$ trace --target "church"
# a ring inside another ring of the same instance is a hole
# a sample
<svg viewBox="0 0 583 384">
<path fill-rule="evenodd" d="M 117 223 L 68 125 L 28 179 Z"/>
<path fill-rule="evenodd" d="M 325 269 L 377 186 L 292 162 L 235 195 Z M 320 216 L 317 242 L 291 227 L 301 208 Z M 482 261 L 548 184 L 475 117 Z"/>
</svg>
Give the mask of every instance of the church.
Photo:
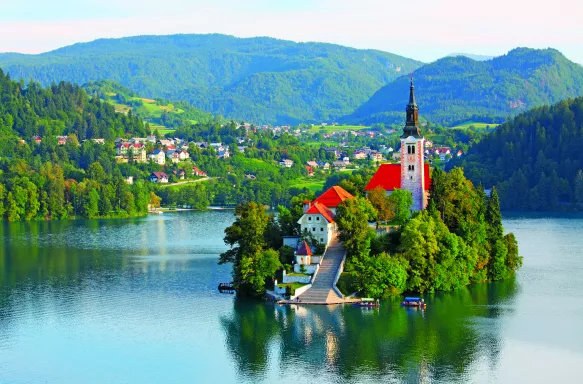
<svg viewBox="0 0 583 384">
<path fill-rule="evenodd" d="M 365 191 L 370 191 L 378 187 L 383 188 L 389 196 L 396 189 L 402 189 L 411 192 L 413 199 L 413 205 L 410 210 L 422 210 L 426 208 L 428 201 L 430 182 L 430 166 L 424 162 L 424 144 L 425 140 L 420 130 L 418 118 L 418 106 L 415 99 L 413 80 L 411 82 L 409 100 L 406 110 L 407 119 L 401 138 L 401 160 L 400 164 L 382 164 L 365 188 Z"/>
</svg>

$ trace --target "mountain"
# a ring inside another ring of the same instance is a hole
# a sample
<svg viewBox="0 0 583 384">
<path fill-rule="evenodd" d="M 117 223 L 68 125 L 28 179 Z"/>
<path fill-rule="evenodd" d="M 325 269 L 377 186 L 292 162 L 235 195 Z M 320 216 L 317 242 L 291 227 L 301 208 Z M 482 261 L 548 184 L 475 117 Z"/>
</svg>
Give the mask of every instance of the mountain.
<svg viewBox="0 0 583 384">
<path fill-rule="evenodd" d="M 568 60 L 558 51 L 553 49 L 537 50 L 525 48 L 518 48 L 505 55 L 486 61 L 477 61 L 464 57 L 446 57 L 417 69 L 414 74 L 417 101 L 419 105 L 421 115 L 430 121 L 446 125 L 467 121 L 485 122 L 490 123 L 501 122 L 507 118 L 537 106 L 555 103 L 563 99 L 583 95 L 583 67 Z M 378 91 L 352 114 L 340 120 L 345 122 L 369 124 L 380 122 L 404 122 L 404 108 L 407 98 L 409 86 L 409 76 L 402 76 Z"/>
<path fill-rule="evenodd" d="M 496 186 L 499 192 L 503 208 L 518 210 L 557 210 L 576 203 L 583 205 L 583 112 L 583 97 L 562 101 L 552 106 L 540 107 L 519 115 L 512 120 L 502 125 L 495 131 L 487 135 L 479 142 L 471 146 L 464 158 L 452 161 L 450 166 L 463 166 L 467 176 L 475 183 L 481 183 L 486 187 Z"/>
<path fill-rule="evenodd" d="M 104 80 L 85 84 L 83 87 L 89 95 L 97 97 L 107 102 L 115 107 L 116 112 L 127 113 L 131 110 L 135 115 L 141 118 L 150 125 L 151 129 L 159 129 L 161 134 L 165 130 L 178 128 L 185 125 L 200 123 L 204 123 L 215 120 L 213 115 L 196 108 L 186 102 L 173 102 L 161 99 L 150 99 L 142 97 L 129 89 L 111 81 Z"/>
<path fill-rule="evenodd" d="M 34 79 L 45 85 L 64 80 L 79 84 L 100 80 L 114 81 L 146 97 L 188 101 L 198 108 L 217 114 L 244 119 L 258 123 L 286 123 L 330 121 L 352 112 L 382 86 L 420 66 L 420 62 L 385 52 L 373 50 L 362 50 L 324 43 L 298 43 L 265 37 L 243 38 L 212 34 L 205 35 L 140 36 L 116 39 L 102 39 L 87 43 L 81 43 L 38 55 L 0 54 L 0 66 L 14 78 Z"/>
<path fill-rule="evenodd" d="M 469 58 L 476 61 L 485 61 L 493 59 L 496 56 L 481 55 L 465 53 L 453 53 L 448 55 L 448 57 L 454 57 L 461 56 Z"/>
</svg>

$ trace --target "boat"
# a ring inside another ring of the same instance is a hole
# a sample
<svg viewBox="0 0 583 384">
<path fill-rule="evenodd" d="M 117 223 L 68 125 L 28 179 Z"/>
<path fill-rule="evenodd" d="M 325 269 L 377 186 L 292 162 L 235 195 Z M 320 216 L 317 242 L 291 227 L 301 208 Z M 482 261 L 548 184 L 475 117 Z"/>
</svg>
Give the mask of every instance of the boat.
<svg viewBox="0 0 583 384">
<path fill-rule="evenodd" d="M 424 302 L 424 300 L 418 297 L 405 297 L 404 301 L 400 304 L 403 306 L 411 307 L 415 307 L 424 309 L 428 306 Z"/>
<path fill-rule="evenodd" d="M 380 306 L 380 303 L 378 299 L 375 302 L 375 299 L 371 298 L 361 298 L 361 301 L 354 304 L 354 306 L 365 307 L 376 307 Z"/>
</svg>

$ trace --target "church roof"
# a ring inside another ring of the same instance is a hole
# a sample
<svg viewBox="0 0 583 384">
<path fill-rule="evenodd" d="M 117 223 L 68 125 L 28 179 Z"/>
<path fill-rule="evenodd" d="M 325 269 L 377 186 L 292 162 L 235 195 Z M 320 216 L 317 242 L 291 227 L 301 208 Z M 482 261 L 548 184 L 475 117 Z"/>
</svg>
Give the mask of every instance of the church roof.
<svg viewBox="0 0 583 384">
<path fill-rule="evenodd" d="M 418 105 L 417 105 L 414 93 L 414 87 L 413 80 L 411 80 L 409 102 L 407 106 L 406 111 L 407 120 L 401 138 L 407 138 L 411 136 L 417 138 L 421 138 L 422 136 L 419 126 L 418 117 Z"/>
<path fill-rule="evenodd" d="M 365 188 L 365 191 L 369 191 L 374 189 L 379 186 L 388 191 L 392 191 L 397 188 L 401 189 L 401 164 L 382 164 L 373 176 L 372 178 Z M 430 177 L 430 167 L 427 162 L 424 166 L 424 178 L 425 190 L 429 190 L 431 180 Z"/>
<path fill-rule="evenodd" d="M 300 245 L 296 253 L 296 255 L 305 256 L 312 256 L 312 251 L 310 247 L 306 242 L 307 241 L 303 241 Z"/>
<path fill-rule="evenodd" d="M 311 207 L 304 213 L 307 214 L 321 214 L 329 223 L 333 223 L 335 215 L 334 214 L 328 207 L 321 203 L 315 202 L 311 205 Z"/>
<path fill-rule="evenodd" d="M 319 203 L 324 205 L 327 207 L 336 207 L 343 201 L 354 197 L 349 193 L 341 187 L 337 186 L 333 186 L 325 192 L 320 196 L 314 200 L 314 203 Z"/>
</svg>

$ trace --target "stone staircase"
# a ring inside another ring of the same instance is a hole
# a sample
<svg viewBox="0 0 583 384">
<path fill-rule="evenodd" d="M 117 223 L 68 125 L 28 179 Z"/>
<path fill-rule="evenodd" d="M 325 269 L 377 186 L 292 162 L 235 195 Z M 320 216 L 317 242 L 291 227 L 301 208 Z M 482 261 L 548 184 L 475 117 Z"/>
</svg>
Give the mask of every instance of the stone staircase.
<svg viewBox="0 0 583 384">
<path fill-rule="evenodd" d="M 345 250 L 340 241 L 335 237 L 331 242 L 326 251 L 323 258 L 318 272 L 311 288 L 299 296 L 301 302 L 307 304 L 325 304 L 344 303 L 343 297 L 339 296 L 333 288 L 336 275 L 345 254 Z"/>
</svg>

